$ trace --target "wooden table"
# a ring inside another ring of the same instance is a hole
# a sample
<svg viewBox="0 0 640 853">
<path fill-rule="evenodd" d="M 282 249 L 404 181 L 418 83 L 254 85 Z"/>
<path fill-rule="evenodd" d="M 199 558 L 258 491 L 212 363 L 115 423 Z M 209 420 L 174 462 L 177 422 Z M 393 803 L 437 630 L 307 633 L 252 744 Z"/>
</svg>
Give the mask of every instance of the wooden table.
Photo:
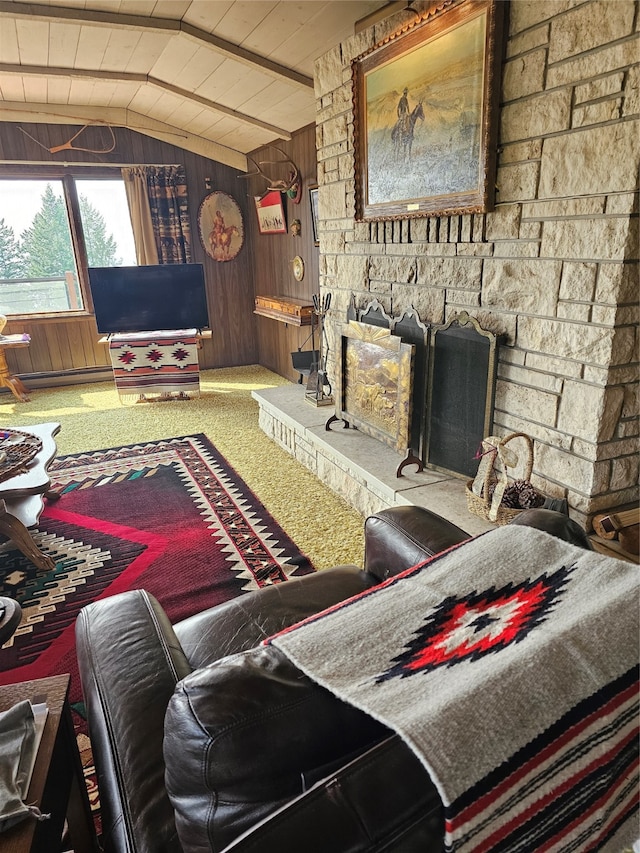
<svg viewBox="0 0 640 853">
<path fill-rule="evenodd" d="M 26 339 L 21 335 L 13 336 L 0 336 L 0 387 L 8 387 L 19 401 L 24 402 L 29 402 L 30 398 L 27 389 L 19 378 L 13 375 L 9 369 L 6 361 L 5 350 L 11 348 L 29 347 L 30 339 Z"/>
<path fill-rule="evenodd" d="M 27 699 L 33 703 L 46 702 L 49 710 L 26 802 L 36 805 L 45 814 L 51 814 L 51 818 L 43 822 L 28 817 L 0 835 L 0 850 L 4 853 L 50 853 L 61 849 L 60 844 L 66 818 L 74 853 L 97 853 L 98 846 L 68 701 L 69 675 L 61 675 L 0 687 L 0 711 L 5 711 L 18 702 Z"/>
<path fill-rule="evenodd" d="M 54 436 L 60 431 L 60 423 L 51 422 L 24 427 L 17 426 L 8 428 L 33 434 L 41 438 L 43 446 L 25 472 L 9 478 L 0 482 L 0 533 L 12 540 L 21 552 L 41 570 L 52 570 L 55 566 L 53 560 L 39 550 L 28 528 L 36 526 L 44 507 L 44 496 L 54 500 L 59 496 L 50 491 L 51 482 L 48 475 L 48 469 L 55 456 L 57 448 Z"/>
</svg>

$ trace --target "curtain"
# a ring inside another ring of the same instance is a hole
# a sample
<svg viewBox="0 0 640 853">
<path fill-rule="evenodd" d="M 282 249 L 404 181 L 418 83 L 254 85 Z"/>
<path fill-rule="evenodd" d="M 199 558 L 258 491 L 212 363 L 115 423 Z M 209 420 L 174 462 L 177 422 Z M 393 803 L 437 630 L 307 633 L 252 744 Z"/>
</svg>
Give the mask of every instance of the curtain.
<svg viewBox="0 0 640 853">
<path fill-rule="evenodd" d="M 146 184 L 146 195 L 153 232 L 157 258 L 156 263 L 190 263 L 192 258 L 191 247 L 191 230 L 188 209 L 188 197 L 185 173 L 182 166 L 140 166 L 125 171 L 134 173 L 134 179 L 125 179 L 125 183 L 130 186 L 136 183 L 138 173 L 143 176 Z"/>
<path fill-rule="evenodd" d="M 158 264 L 159 260 L 148 195 L 145 167 L 124 167 L 121 171 L 125 186 L 134 237 L 136 256 L 138 265 Z"/>
</svg>

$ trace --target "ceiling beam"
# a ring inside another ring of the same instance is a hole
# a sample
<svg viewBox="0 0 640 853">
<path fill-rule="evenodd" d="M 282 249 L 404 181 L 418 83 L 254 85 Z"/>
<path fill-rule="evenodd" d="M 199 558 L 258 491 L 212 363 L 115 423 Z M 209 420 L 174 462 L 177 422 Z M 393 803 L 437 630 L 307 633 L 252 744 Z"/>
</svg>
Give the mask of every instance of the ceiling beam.
<svg viewBox="0 0 640 853">
<path fill-rule="evenodd" d="M 238 120 L 274 134 L 278 137 L 289 141 L 293 138 L 290 132 L 271 124 L 224 106 L 216 102 L 212 102 L 194 93 L 190 93 L 178 87 L 166 82 L 158 80 L 152 77 L 148 77 L 148 83 L 161 88 L 165 91 L 174 93 L 187 100 L 193 101 L 211 109 Z"/>
<path fill-rule="evenodd" d="M 181 21 L 180 29 L 181 33 L 199 42 L 204 42 L 229 58 L 239 61 L 246 65 L 285 79 L 289 82 L 314 90 L 314 79 L 309 77 L 245 49 L 240 46 Z"/>
<path fill-rule="evenodd" d="M 220 163 L 239 169 L 244 172 L 248 172 L 247 159 L 244 154 L 171 125 L 160 122 L 125 108 L 68 105 L 36 104 L 20 102 L 3 102 L 1 115 L 2 121 L 32 123 L 76 124 L 81 123 L 121 127 L 141 133 L 179 147 Z M 65 152 L 67 160 L 70 152 Z"/>
<path fill-rule="evenodd" d="M 40 5 L 33 3 L 11 2 L 0 0 L 0 17 L 40 19 L 49 21 L 68 22 L 79 24 L 107 26 L 123 29 L 132 29 L 183 34 L 187 37 L 212 48 L 218 53 L 279 79 L 283 79 L 298 86 L 313 89 L 313 79 L 231 42 L 200 29 L 180 20 L 123 14 L 92 10 Z"/>
<path fill-rule="evenodd" d="M 16 76 L 53 76 L 107 81 L 145 83 L 177 95 L 183 98 L 252 126 L 271 133 L 285 140 L 291 140 L 292 134 L 288 131 L 183 89 L 160 79 L 139 73 L 70 68 L 63 68 L 47 66 L 17 65 L 0 63 L 0 74 L 6 74 Z"/>
</svg>

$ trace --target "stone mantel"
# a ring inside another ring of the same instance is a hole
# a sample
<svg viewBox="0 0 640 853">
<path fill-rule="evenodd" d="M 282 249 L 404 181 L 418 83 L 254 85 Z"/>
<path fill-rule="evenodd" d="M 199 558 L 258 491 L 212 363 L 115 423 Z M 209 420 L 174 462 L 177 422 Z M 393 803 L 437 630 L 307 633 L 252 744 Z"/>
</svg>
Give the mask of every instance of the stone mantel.
<svg viewBox="0 0 640 853">
<path fill-rule="evenodd" d="M 406 466 L 401 477 L 396 477 L 396 470 L 402 459 L 391 447 L 352 428 L 342 428 L 337 424 L 327 432 L 324 424 L 334 412 L 333 407 L 316 407 L 305 401 L 305 388 L 299 384 L 252 391 L 252 396 L 259 404 L 259 425 L 265 433 L 365 517 L 381 509 L 397 505 L 413 505 L 425 507 L 443 516 L 473 536 L 496 527 L 468 512 L 464 480 L 447 474 L 426 468 L 421 473 L 415 470 L 416 466 Z"/>
</svg>

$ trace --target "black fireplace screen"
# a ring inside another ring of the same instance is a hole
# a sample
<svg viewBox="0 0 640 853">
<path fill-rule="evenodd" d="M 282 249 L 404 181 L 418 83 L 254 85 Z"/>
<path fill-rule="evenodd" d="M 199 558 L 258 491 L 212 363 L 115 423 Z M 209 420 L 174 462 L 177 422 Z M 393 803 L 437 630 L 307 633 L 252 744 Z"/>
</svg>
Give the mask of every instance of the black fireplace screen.
<svg viewBox="0 0 640 853">
<path fill-rule="evenodd" d="M 478 465 L 477 453 L 483 438 L 491 433 L 492 427 L 497 365 L 496 353 L 499 340 L 495 335 L 481 328 L 476 320 L 463 312 L 444 326 L 431 326 L 429 376 L 426 418 L 426 462 L 429 466 L 469 477 L 475 476 Z"/>
</svg>

